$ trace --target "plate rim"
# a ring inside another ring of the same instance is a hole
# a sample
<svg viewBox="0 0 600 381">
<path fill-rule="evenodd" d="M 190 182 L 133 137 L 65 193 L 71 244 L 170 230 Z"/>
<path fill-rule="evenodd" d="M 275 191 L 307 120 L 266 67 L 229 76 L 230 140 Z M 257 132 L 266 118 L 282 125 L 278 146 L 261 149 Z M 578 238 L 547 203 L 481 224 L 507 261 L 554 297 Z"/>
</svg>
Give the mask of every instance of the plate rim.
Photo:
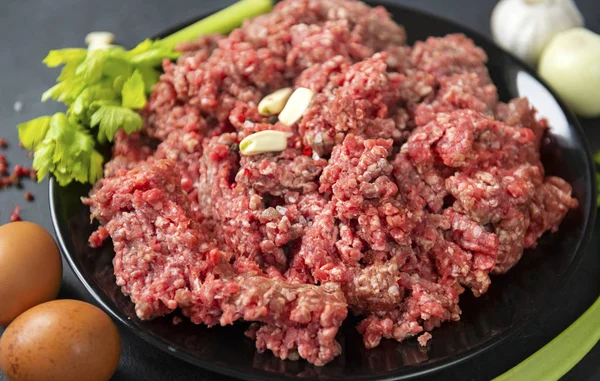
<svg viewBox="0 0 600 381">
<path fill-rule="evenodd" d="M 585 255 L 586 250 L 592 237 L 597 209 L 594 202 L 597 196 L 597 184 L 593 181 L 595 174 L 591 150 L 583 129 L 578 119 L 569 107 L 561 100 L 550 86 L 526 63 L 501 47 L 485 34 L 446 17 L 414 7 L 395 3 L 390 0 L 380 0 L 376 1 L 362 0 L 370 5 L 383 5 L 390 13 L 390 8 L 415 13 L 430 19 L 441 21 L 460 31 L 469 37 L 483 41 L 501 51 L 539 82 L 549 91 L 567 117 L 583 146 L 592 186 L 589 195 L 590 207 L 584 218 L 584 228 L 576 247 L 573 251 L 574 255 L 563 277 L 553 283 L 552 288 L 546 292 L 548 302 L 556 298 L 559 291 L 578 269 Z M 256 374 L 250 374 L 204 360 L 185 351 L 175 348 L 161 336 L 143 331 L 115 308 L 105 295 L 97 290 L 79 269 L 69 249 L 62 231 L 57 208 L 57 193 L 59 186 L 55 178 L 49 177 L 49 200 L 51 219 L 60 250 L 70 267 L 87 291 L 102 308 L 131 332 L 148 343 L 165 352 L 188 363 L 218 374 L 251 381 L 272 380 L 295 380 L 299 378 L 283 374 L 277 374 L 256 368 Z M 542 312 L 543 307 L 531 313 L 529 317 L 515 324 L 499 334 L 478 345 L 459 354 L 429 365 L 410 365 L 423 368 L 413 372 L 397 375 L 397 370 L 388 372 L 375 379 L 367 376 L 356 377 L 355 380 L 364 380 L 393 381 L 406 380 L 433 374 L 464 362 L 500 344 L 520 330 Z M 212 11 L 206 12 L 167 28 L 151 37 L 151 39 L 161 38 L 177 31 L 224 8 L 220 7 Z M 303 377 L 304 380 L 320 380 L 321 378 Z M 539 303 L 542 307 L 548 303 Z"/>
</svg>

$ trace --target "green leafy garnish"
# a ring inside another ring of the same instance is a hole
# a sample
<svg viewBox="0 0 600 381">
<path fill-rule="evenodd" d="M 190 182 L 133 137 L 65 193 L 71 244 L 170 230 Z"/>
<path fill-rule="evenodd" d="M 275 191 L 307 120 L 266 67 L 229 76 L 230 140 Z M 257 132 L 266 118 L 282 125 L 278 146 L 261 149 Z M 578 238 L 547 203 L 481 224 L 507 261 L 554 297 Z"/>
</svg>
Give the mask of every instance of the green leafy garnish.
<svg viewBox="0 0 600 381">
<path fill-rule="evenodd" d="M 162 40 L 144 40 L 133 49 L 127 50 L 119 46 L 110 46 L 94 50 L 71 48 L 50 51 L 42 63 L 51 68 L 63 65 L 56 84 L 42 94 L 42 101 L 53 100 L 64 103 L 67 107 L 67 112 L 37 118 L 18 125 L 19 137 L 24 147 L 34 152 L 33 166 L 40 181 L 49 173 L 53 174 L 62 187 L 74 181 L 91 184 L 101 178 L 103 157 L 96 149 L 97 145 L 112 142 L 118 130 L 130 134 L 143 128 L 143 121 L 138 112 L 146 106 L 148 96 L 162 73 L 158 69 L 163 60 L 174 60 L 181 54 L 173 49 L 179 43 L 192 40 L 203 34 L 218 33 L 228 33 L 248 18 L 270 11 L 272 7 L 272 0 L 243 0 L 203 20 L 197 22 Z"/>
<path fill-rule="evenodd" d="M 27 149 L 31 150 L 35 148 L 44 139 L 49 128 L 49 122 L 51 117 L 47 116 L 43 116 L 32 120 L 18 125 L 18 130 L 19 138 L 23 146 Z"/>
<path fill-rule="evenodd" d="M 123 106 L 133 109 L 139 109 L 145 106 L 146 100 L 146 96 L 145 92 L 144 81 L 140 72 L 141 71 L 136 70 L 128 79 L 126 79 L 122 86 L 122 100 Z"/>
<path fill-rule="evenodd" d="M 99 126 L 98 139 L 100 142 L 111 141 L 119 128 L 123 128 L 128 135 L 135 131 L 141 129 L 143 123 L 139 114 L 128 108 L 116 105 L 103 105 L 92 115 L 91 122 L 91 127 Z"/>
<path fill-rule="evenodd" d="M 19 137 L 24 147 L 35 152 L 33 165 L 40 177 L 46 176 L 49 172 L 53 173 L 60 185 L 67 185 L 73 180 L 84 183 L 97 181 L 102 176 L 102 155 L 94 149 L 95 144 L 94 140 L 87 129 L 70 121 L 65 113 L 56 113 L 52 117 L 46 116 L 18 125 Z"/>
<path fill-rule="evenodd" d="M 56 67 L 60 65 L 64 65 L 75 62 L 80 63 L 84 60 L 88 52 L 87 49 L 77 48 L 66 48 L 68 49 L 56 50 L 50 51 L 46 58 L 43 61 L 44 64 L 49 67 Z"/>
</svg>

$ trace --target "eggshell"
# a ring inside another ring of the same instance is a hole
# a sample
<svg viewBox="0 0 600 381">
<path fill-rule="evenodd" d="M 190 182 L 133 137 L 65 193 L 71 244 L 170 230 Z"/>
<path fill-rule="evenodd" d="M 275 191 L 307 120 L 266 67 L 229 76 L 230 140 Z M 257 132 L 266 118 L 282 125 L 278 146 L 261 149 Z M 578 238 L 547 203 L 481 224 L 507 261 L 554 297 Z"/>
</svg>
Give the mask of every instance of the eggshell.
<svg viewBox="0 0 600 381">
<path fill-rule="evenodd" d="M 0 325 L 5 326 L 23 312 L 38 304 L 55 299 L 58 294 L 62 278 L 62 264 L 59 251 L 51 235 L 39 225 L 29 222 L 14 222 L 0 226 L 0 302 Z"/>
<path fill-rule="evenodd" d="M 8 327 L 0 339 L 0 367 L 9 381 L 108 381 L 117 368 L 121 353 L 119 333 L 114 323 L 102 310 L 90 304 L 74 300 L 55 300 L 34 307 L 16 318 Z"/>
</svg>

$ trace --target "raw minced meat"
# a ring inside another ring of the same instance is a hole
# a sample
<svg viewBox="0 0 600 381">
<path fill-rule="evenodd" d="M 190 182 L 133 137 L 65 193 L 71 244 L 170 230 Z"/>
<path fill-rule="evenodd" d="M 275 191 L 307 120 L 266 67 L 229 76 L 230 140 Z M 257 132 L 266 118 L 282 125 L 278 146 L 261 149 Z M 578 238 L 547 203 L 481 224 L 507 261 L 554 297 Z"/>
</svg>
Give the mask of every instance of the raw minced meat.
<svg viewBox="0 0 600 381">
<path fill-rule="evenodd" d="M 105 174 L 85 201 L 102 225 L 89 239 L 93 247 L 110 237 L 115 247 L 114 269 L 118 286 L 131 298 L 141 319 L 155 318 L 179 309 L 196 324 L 227 325 L 241 319 L 252 323 L 246 335 L 255 340 L 258 351 L 269 350 L 282 359 L 303 359 L 320 366 L 332 360 L 342 349 L 335 337 L 349 310 L 364 318 L 357 326 L 367 348 L 377 347 L 382 338 L 404 339 L 417 336 L 423 346 L 433 337 L 428 333 L 446 321 L 460 320 L 459 296 L 467 289 L 478 297 L 491 286 L 490 274 L 502 274 L 517 264 L 526 248 L 533 247 L 544 232 L 555 231 L 569 210 L 578 206 L 568 182 L 545 174 L 538 152 L 548 125 L 523 98 L 502 103 L 486 69 L 486 53 L 463 35 L 436 36 L 407 47 L 403 28 L 395 24 L 383 8 L 371 8 L 355 0 L 287 0 L 278 4 L 272 13 L 252 19 L 226 37 L 214 35 L 178 47 L 184 54 L 175 62 L 163 62 L 164 72 L 142 113 L 145 129 L 132 135 L 118 134 Z M 268 93 L 287 86 L 311 88 L 316 94 L 300 121 L 290 127 L 258 113 L 257 104 Z M 288 136 L 288 147 L 282 151 L 249 156 L 240 155 L 239 142 L 248 135 L 265 130 L 280 130 Z"/>
</svg>

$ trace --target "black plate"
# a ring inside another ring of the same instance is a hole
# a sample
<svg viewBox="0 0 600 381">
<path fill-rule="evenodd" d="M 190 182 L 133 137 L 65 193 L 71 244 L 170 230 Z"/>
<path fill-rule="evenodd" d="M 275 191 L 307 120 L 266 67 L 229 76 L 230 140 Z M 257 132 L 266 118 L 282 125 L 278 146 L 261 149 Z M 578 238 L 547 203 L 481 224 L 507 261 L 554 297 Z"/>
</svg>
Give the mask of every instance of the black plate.
<svg viewBox="0 0 600 381">
<path fill-rule="evenodd" d="M 461 297 L 462 321 L 445 324 L 435 331 L 427 351 L 421 350 L 414 339 L 401 343 L 385 339 L 377 349 L 366 350 L 354 327 L 355 321 L 347 321 L 340 331 L 339 339 L 344 353 L 324 367 L 315 367 L 303 361 L 281 361 L 268 353 L 257 354 L 252 341 L 244 337 L 245 324 L 209 329 L 186 322 L 173 327 L 171 317 L 141 322 L 135 315 L 133 305 L 115 284 L 112 265 L 113 249 L 109 246 L 96 250 L 88 247 L 87 238 L 96 226 L 89 223 L 89 210 L 78 201 L 90 188 L 78 184 L 61 189 L 53 179 L 50 183 L 50 200 L 53 222 L 62 251 L 76 274 L 88 290 L 109 313 L 148 342 L 186 361 L 216 372 L 248 380 L 314 379 L 327 380 L 400 380 L 436 371 L 465 360 L 492 347 L 508 337 L 518 333 L 521 326 L 539 312 L 557 292 L 582 259 L 584 249 L 590 236 L 595 212 L 595 179 L 589 150 L 578 122 L 526 65 L 504 52 L 484 37 L 459 25 L 422 12 L 390 4 L 385 4 L 396 20 L 406 27 L 410 41 L 459 32 L 467 35 L 486 51 L 489 57 L 489 70 L 503 100 L 527 95 L 540 113 L 548 118 L 552 127 L 548 140 L 541 151 L 547 173 L 565 178 L 573 187 L 574 194 L 580 202 L 579 208 L 568 213 L 557 234 L 543 236 L 535 250 L 529 250 L 519 264 L 506 275 L 494 277 L 490 291 L 476 301 L 468 292 Z M 189 24 L 185 23 L 160 35 L 166 35 Z"/>
</svg>

